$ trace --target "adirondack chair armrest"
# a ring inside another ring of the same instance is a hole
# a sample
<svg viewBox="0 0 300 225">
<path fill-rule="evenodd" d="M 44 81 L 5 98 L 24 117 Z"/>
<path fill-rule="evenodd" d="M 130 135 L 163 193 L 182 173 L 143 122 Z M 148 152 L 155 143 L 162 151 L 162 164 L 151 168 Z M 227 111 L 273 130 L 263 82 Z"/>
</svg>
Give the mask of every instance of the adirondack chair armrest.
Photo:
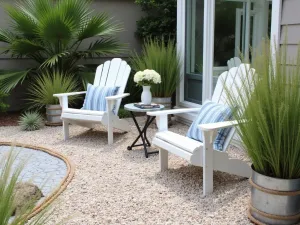
<svg viewBox="0 0 300 225">
<path fill-rule="evenodd" d="M 124 98 L 130 95 L 129 93 L 125 93 L 121 94 L 107 97 L 106 96 L 106 100 L 111 101 L 112 101 Z"/>
<path fill-rule="evenodd" d="M 56 97 L 61 98 L 59 97 L 70 96 L 83 94 L 86 94 L 88 92 L 85 91 L 81 91 L 83 92 L 77 92 L 63 93 L 55 94 L 52 96 Z"/>
<path fill-rule="evenodd" d="M 206 124 L 202 124 L 197 127 L 203 131 L 216 131 L 220 129 L 226 128 L 238 125 L 238 121 L 234 120 L 236 121 L 229 121 L 221 122 Z"/>
<path fill-rule="evenodd" d="M 59 98 L 59 101 L 61 106 L 63 110 L 68 108 L 68 97 L 71 96 L 83 94 L 86 94 L 86 91 L 81 91 L 83 92 L 77 92 L 63 93 L 55 94 L 52 96 Z"/>
<path fill-rule="evenodd" d="M 200 108 L 182 108 L 184 109 L 179 109 L 165 110 L 150 112 L 147 113 L 147 115 L 152 116 L 157 116 L 157 117 L 165 115 L 174 114 L 179 114 L 183 113 L 196 112 L 200 110 Z"/>
</svg>

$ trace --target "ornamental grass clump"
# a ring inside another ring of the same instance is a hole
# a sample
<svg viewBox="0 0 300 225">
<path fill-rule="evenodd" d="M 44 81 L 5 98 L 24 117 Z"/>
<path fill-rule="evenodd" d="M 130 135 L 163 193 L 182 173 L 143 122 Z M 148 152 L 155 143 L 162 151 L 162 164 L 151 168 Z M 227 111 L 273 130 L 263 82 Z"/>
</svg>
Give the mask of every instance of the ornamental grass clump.
<svg viewBox="0 0 300 225">
<path fill-rule="evenodd" d="M 261 48 L 253 52 L 254 58 L 251 66 L 256 70 L 256 76 L 247 76 L 243 83 L 243 91 L 239 91 L 236 97 L 230 90 L 226 90 L 228 94 L 231 107 L 240 106 L 240 110 L 236 110 L 234 116 L 238 123 L 238 132 L 252 161 L 254 170 L 259 173 L 271 177 L 286 179 L 291 179 L 300 178 L 300 51 L 298 51 L 298 57 L 293 61 L 287 58 L 287 52 L 285 44 L 280 49 L 276 49 L 274 54 L 270 54 L 270 43 L 263 43 Z"/>
<path fill-rule="evenodd" d="M 47 71 L 42 73 L 36 78 L 34 80 L 29 87 L 29 97 L 28 99 L 30 106 L 29 108 L 36 108 L 40 109 L 47 105 L 52 105 L 59 104 L 59 98 L 52 96 L 55 94 L 62 93 L 66 93 L 79 91 L 79 83 L 72 75 L 57 71 L 56 69 L 51 72 Z M 69 96 L 69 103 L 72 104 L 81 97 L 79 96 Z"/>
<path fill-rule="evenodd" d="M 132 68 L 136 71 L 142 71 L 148 69 L 155 70 L 161 77 L 161 83 L 151 86 L 152 92 L 153 97 L 171 97 L 176 90 L 181 80 L 180 71 L 181 66 L 179 53 L 178 55 L 177 51 L 175 41 L 169 40 L 166 44 L 164 41 L 154 40 L 148 39 L 145 43 L 141 55 L 134 53 L 132 57 Z"/>
<path fill-rule="evenodd" d="M 44 125 L 43 118 L 38 112 L 26 112 L 20 116 L 19 125 L 23 131 L 33 131 L 41 129 Z"/>
<path fill-rule="evenodd" d="M 32 212 L 35 206 L 35 205 L 30 203 L 29 201 L 19 214 L 14 215 L 15 208 L 14 204 L 15 200 L 15 189 L 21 173 L 24 168 L 25 162 L 20 162 L 17 158 L 18 154 L 14 154 L 11 150 L 8 155 L 3 155 L 5 156 L 0 158 L 0 200 L 1 198 L 0 205 L 0 225 L 26 225 L 24 224 L 32 225 L 42 225 L 46 223 L 50 219 L 48 219 L 52 210 L 50 211 L 46 209 L 38 215 L 29 221 L 28 222 L 29 216 Z M 20 163 L 17 164 L 14 162 L 18 162 Z"/>
</svg>

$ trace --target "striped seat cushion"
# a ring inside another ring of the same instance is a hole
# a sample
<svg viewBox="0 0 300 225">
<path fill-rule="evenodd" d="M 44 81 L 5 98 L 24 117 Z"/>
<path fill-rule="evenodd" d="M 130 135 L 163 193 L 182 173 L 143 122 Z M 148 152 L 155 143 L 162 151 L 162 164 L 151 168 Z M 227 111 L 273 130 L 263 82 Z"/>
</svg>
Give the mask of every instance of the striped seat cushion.
<svg viewBox="0 0 300 225">
<path fill-rule="evenodd" d="M 210 101 L 206 101 L 201 108 L 199 113 L 195 120 L 194 120 L 187 133 L 187 137 L 203 142 L 204 137 L 203 136 L 202 132 L 198 127 L 198 125 L 203 124 L 207 124 L 211 123 L 222 122 L 230 120 L 232 117 L 232 110 L 227 106 Z M 223 129 L 220 129 L 214 142 L 214 149 L 217 150 L 222 151 L 223 149 L 223 145 L 231 129 L 232 128 L 227 128 Z"/>
<path fill-rule="evenodd" d="M 105 97 L 107 97 L 115 95 L 118 93 L 119 87 L 101 87 L 88 84 L 86 96 L 84 102 L 82 109 L 85 110 L 102 111 L 106 111 L 106 101 Z M 115 113 L 115 106 L 113 112 Z"/>
</svg>

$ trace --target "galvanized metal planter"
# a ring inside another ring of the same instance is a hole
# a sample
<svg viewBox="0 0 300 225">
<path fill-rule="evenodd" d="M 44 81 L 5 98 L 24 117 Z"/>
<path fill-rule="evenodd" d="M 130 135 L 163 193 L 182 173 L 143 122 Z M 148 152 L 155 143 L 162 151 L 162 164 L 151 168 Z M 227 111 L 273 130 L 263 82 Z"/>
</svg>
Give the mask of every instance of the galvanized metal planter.
<svg viewBox="0 0 300 225">
<path fill-rule="evenodd" d="M 62 125 L 61 115 L 62 111 L 62 109 L 60 105 L 59 104 L 57 105 L 47 105 L 46 108 L 46 116 L 47 118 L 46 125 L 53 126 L 58 126 Z"/>
<path fill-rule="evenodd" d="M 300 179 L 290 179 L 292 180 L 274 178 L 265 176 L 256 172 L 252 166 L 252 176 L 250 180 L 251 186 L 251 201 L 249 211 L 249 217 L 253 222 L 257 223 L 277 225 L 283 225 L 298 224 L 300 221 Z"/>
<path fill-rule="evenodd" d="M 172 101 L 171 102 L 171 97 L 152 97 L 152 102 L 156 103 L 157 104 L 161 104 L 165 106 L 165 109 L 171 109 L 171 105 Z"/>
</svg>

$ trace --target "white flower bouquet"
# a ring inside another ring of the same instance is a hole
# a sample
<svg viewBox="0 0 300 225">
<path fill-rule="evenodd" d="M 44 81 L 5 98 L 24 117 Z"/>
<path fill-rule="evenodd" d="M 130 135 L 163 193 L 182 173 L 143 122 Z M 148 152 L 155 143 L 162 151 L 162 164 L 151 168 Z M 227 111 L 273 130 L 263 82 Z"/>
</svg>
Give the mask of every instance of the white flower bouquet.
<svg viewBox="0 0 300 225">
<path fill-rule="evenodd" d="M 154 84 L 158 84 L 161 83 L 161 78 L 160 74 L 158 74 L 155 70 L 151 70 L 147 69 L 146 70 L 137 72 L 134 76 L 134 82 L 141 86 L 150 86 Z"/>
</svg>

